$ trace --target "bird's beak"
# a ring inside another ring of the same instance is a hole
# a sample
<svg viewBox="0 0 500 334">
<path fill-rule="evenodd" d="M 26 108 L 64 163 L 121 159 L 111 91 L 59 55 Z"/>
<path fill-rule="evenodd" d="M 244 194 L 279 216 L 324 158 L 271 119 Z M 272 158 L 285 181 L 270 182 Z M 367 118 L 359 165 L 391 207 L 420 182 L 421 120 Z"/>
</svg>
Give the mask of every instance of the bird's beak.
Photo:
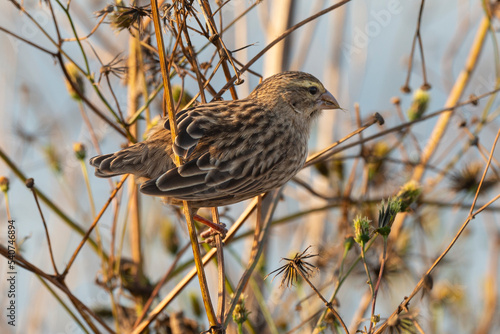
<svg viewBox="0 0 500 334">
<path fill-rule="evenodd" d="M 339 104 L 335 98 L 330 92 L 326 91 L 326 92 L 320 95 L 319 108 L 322 109 L 341 109 L 340 105 Z"/>
</svg>

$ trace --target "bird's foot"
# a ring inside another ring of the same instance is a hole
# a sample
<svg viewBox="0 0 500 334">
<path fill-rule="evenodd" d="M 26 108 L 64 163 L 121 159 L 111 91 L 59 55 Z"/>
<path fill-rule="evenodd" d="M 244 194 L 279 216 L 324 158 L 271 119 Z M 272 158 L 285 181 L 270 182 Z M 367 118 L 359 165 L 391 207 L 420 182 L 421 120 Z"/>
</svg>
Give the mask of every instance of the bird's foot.
<svg viewBox="0 0 500 334">
<path fill-rule="evenodd" d="M 198 215 L 194 215 L 193 218 L 196 221 L 209 227 L 209 229 L 201 233 L 200 236 L 205 239 L 207 240 L 204 241 L 210 244 L 213 240 L 216 234 L 220 234 L 223 239 L 224 239 L 228 230 L 226 229 L 226 225 L 222 223 L 220 224 L 215 223 L 205 218 Z"/>
</svg>

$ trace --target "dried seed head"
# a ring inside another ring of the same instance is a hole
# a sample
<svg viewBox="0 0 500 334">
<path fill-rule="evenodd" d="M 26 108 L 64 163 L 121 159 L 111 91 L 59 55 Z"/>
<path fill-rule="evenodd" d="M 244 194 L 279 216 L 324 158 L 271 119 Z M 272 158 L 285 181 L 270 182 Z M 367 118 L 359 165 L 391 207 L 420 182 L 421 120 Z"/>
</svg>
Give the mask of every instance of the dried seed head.
<svg viewBox="0 0 500 334">
<path fill-rule="evenodd" d="M 407 85 L 405 85 L 400 88 L 403 93 L 407 94 L 411 92 L 411 88 Z"/>
<path fill-rule="evenodd" d="M 400 106 L 401 101 L 399 97 L 395 96 L 397 97 L 392 97 L 391 99 L 391 103 L 398 106 L 399 104 Z"/>
<path fill-rule="evenodd" d="M 25 183 L 26 187 L 30 189 L 32 189 L 34 186 L 34 179 L 32 178 L 28 178 Z"/>
<path fill-rule="evenodd" d="M 466 166 L 462 169 L 456 172 L 452 173 L 450 177 L 451 181 L 450 188 L 458 193 L 472 194 L 472 195 L 476 193 L 483 173 L 484 168 L 481 162 L 473 162 Z M 483 181 L 481 191 L 482 195 L 483 194 L 497 183 L 496 179 L 492 178 L 488 178 Z"/>
</svg>

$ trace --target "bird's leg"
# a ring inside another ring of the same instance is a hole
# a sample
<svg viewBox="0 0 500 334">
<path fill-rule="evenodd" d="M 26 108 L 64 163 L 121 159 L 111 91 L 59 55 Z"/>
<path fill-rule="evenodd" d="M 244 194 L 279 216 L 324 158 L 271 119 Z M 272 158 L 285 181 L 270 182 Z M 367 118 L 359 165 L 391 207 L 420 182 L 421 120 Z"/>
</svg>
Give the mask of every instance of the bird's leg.
<svg viewBox="0 0 500 334">
<path fill-rule="evenodd" d="M 208 238 L 214 234 L 214 233 L 218 233 L 222 235 L 223 239 L 227 233 L 227 229 L 225 228 L 226 224 L 215 223 L 197 214 L 195 214 L 194 216 L 193 214 L 193 219 L 198 222 L 209 227 L 209 230 L 202 232 L 201 235 L 202 238 Z"/>
</svg>

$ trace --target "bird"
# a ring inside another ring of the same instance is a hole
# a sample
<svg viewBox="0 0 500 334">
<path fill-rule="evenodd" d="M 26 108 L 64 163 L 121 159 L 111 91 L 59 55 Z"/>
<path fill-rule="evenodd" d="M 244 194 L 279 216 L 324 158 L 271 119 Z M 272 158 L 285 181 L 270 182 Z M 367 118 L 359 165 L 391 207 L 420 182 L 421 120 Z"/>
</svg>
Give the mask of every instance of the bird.
<svg viewBox="0 0 500 334">
<path fill-rule="evenodd" d="M 95 176 L 105 178 L 126 174 L 133 174 L 140 184 L 140 193 L 162 197 L 170 204 L 181 206 L 183 201 L 188 201 L 192 208 L 227 206 L 251 198 L 280 187 L 292 178 L 303 166 L 306 160 L 308 141 L 313 121 L 326 109 L 341 109 L 336 99 L 317 78 L 307 72 L 287 71 L 269 77 L 261 82 L 247 98 L 229 101 L 215 101 L 182 110 L 175 115 L 178 129 L 177 135 L 172 143 L 169 118 L 163 118 L 149 133 L 146 139 L 114 153 L 96 156 L 90 159 L 90 165 L 95 167 Z M 176 166 L 174 162 L 175 154 L 182 159 L 182 165 Z"/>
</svg>

